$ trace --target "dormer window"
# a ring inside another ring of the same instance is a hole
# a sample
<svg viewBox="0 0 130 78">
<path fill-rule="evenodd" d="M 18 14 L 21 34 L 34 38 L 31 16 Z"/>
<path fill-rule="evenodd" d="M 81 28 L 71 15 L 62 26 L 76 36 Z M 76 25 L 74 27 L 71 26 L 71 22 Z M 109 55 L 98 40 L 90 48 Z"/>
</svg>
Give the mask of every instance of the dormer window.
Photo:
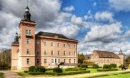
<svg viewBox="0 0 130 78">
<path fill-rule="evenodd" d="M 54 38 L 58 38 L 58 36 L 56 35 L 54 35 Z"/>
</svg>

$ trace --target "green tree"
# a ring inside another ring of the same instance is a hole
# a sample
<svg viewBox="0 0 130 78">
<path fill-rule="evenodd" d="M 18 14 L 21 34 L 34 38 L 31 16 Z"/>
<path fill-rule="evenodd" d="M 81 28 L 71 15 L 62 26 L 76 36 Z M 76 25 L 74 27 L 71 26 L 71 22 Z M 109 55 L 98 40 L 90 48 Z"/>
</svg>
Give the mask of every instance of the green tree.
<svg viewBox="0 0 130 78">
<path fill-rule="evenodd" d="M 85 58 L 83 52 L 82 54 L 78 54 L 78 63 L 83 63 L 83 62 Z"/>
<path fill-rule="evenodd" d="M 130 55 L 128 55 L 125 60 L 126 62 L 130 62 Z"/>
</svg>

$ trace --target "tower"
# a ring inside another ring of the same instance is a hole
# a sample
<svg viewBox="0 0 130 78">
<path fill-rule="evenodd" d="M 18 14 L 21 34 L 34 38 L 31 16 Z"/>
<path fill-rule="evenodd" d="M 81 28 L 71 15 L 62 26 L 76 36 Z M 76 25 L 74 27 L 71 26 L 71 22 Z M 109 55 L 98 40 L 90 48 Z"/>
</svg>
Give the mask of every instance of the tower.
<svg viewBox="0 0 130 78">
<path fill-rule="evenodd" d="M 120 61 L 120 65 L 123 64 L 124 64 L 124 53 L 123 55 L 121 48 L 120 51 L 118 55 L 120 58 L 119 63 Z"/>
<path fill-rule="evenodd" d="M 17 57 L 18 53 L 19 45 L 19 40 L 18 33 L 16 33 L 16 35 L 14 39 L 14 41 L 11 46 L 11 70 L 16 70 L 17 69 L 18 61 L 17 63 L 18 59 L 18 55 Z"/>
<path fill-rule="evenodd" d="M 35 27 L 36 23 L 32 21 L 31 20 L 31 15 L 29 11 L 29 7 L 28 6 L 25 8 L 24 19 L 20 21 L 19 27 L 20 31 L 20 36 L 19 34 L 20 38 L 19 43 L 20 41 L 19 46 L 18 62 L 18 68 L 16 69 L 23 69 L 25 70 L 29 68 L 27 67 L 34 66 L 35 66 Z"/>
</svg>

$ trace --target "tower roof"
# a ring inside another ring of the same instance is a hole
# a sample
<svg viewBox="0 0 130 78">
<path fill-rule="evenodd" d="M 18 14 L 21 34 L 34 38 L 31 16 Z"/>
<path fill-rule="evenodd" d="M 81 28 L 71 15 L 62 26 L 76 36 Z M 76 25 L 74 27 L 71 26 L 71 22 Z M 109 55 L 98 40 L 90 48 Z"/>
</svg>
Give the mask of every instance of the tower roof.
<svg viewBox="0 0 130 78">
<path fill-rule="evenodd" d="M 31 21 L 31 15 L 29 11 L 30 10 L 28 6 L 25 8 L 24 19 L 24 20 L 29 21 Z"/>
<path fill-rule="evenodd" d="M 122 52 L 121 48 L 119 54 L 120 55 L 124 55 Z"/>
</svg>

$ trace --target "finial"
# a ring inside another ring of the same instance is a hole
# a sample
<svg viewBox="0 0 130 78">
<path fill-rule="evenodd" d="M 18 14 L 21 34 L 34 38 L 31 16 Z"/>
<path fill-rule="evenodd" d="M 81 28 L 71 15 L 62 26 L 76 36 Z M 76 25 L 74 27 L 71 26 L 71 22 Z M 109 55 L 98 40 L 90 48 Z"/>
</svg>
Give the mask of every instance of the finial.
<svg viewBox="0 0 130 78">
<path fill-rule="evenodd" d="M 27 0 L 27 8 L 28 6 L 29 0 Z"/>
</svg>

